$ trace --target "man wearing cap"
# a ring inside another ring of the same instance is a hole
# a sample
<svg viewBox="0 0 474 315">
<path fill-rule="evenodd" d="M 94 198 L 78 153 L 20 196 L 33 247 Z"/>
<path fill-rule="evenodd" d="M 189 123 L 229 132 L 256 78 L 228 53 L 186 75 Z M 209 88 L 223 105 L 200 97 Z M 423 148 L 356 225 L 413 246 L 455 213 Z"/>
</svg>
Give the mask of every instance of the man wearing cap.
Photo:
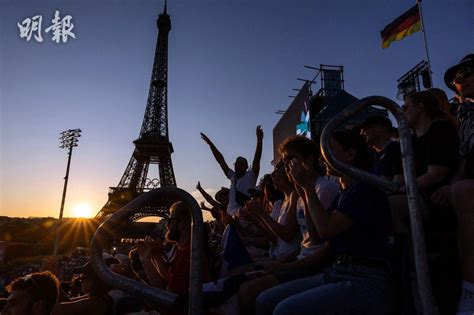
<svg viewBox="0 0 474 315">
<path fill-rule="evenodd" d="M 462 59 L 458 64 L 448 69 L 445 74 L 444 79 L 447 86 L 456 93 L 459 103 L 457 117 L 461 162 L 457 173 L 450 184 L 439 189 L 432 197 L 432 202 L 443 205 L 450 205 L 455 209 L 458 223 L 458 243 L 460 260 L 461 264 L 463 281 L 462 286 L 462 295 L 458 309 L 458 314 L 473 314 L 474 310 L 474 232 L 474 187 L 474 54 L 469 54 Z"/>
<path fill-rule="evenodd" d="M 368 144 L 375 150 L 375 174 L 387 180 L 393 180 L 396 170 L 401 169 L 401 157 L 400 146 L 398 142 L 392 140 L 395 128 L 392 127 L 392 123 L 389 118 L 377 115 L 368 117 L 361 125 L 361 134 L 365 136 Z"/>
</svg>

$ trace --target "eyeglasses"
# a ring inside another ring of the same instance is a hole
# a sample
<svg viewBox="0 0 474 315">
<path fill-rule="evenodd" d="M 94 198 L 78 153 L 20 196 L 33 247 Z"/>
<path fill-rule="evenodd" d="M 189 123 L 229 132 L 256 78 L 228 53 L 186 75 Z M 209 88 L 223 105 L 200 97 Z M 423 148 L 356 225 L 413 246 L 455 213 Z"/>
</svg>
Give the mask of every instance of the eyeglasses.
<svg viewBox="0 0 474 315">
<path fill-rule="evenodd" d="M 451 84 L 456 85 L 454 84 L 459 83 L 459 80 L 465 79 L 469 77 L 473 74 L 474 71 L 472 67 L 467 66 L 462 68 L 454 75 L 454 77 Z"/>
</svg>

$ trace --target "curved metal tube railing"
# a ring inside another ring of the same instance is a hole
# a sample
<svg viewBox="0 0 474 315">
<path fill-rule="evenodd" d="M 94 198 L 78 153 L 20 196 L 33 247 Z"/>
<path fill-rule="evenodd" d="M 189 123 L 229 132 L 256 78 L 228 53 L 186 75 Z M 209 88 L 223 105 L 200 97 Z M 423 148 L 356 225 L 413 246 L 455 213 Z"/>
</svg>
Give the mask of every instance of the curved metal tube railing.
<svg viewBox="0 0 474 315">
<path fill-rule="evenodd" d="M 404 176 L 405 180 L 409 211 L 410 224 L 412 236 L 416 271 L 416 276 L 419 294 L 421 301 L 422 313 L 428 315 L 436 314 L 436 308 L 433 302 L 430 280 L 428 274 L 427 256 L 422 223 L 418 198 L 418 190 L 416 185 L 416 181 L 413 152 L 411 142 L 410 130 L 404 117 L 401 108 L 394 102 L 386 97 L 378 96 L 371 96 L 362 99 L 352 104 L 329 120 L 322 132 L 320 145 L 322 154 L 329 164 L 335 169 L 350 176 L 377 186 L 391 192 L 396 192 L 399 188 L 398 184 L 384 179 L 336 160 L 329 144 L 331 133 L 351 117 L 355 115 L 370 105 L 375 105 L 383 107 L 391 112 L 397 120 L 399 133 Z"/>
<path fill-rule="evenodd" d="M 177 295 L 130 279 L 112 272 L 104 263 L 102 255 L 103 246 L 111 240 L 113 233 L 126 229 L 126 222 L 129 222 L 132 216 L 146 205 L 155 203 L 165 197 L 170 199 L 183 201 L 190 209 L 192 220 L 190 270 L 190 282 L 188 314 L 201 314 L 202 294 L 202 272 L 201 253 L 203 238 L 203 222 L 201 209 L 193 197 L 185 191 L 174 187 L 161 187 L 141 195 L 126 205 L 101 224 L 95 233 L 91 243 L 90 252 L 90 260 L 94 270 L 102 281 L 114 287 L 135 295 L 143 297 L 152 302 L 170 308 L 176 305 Z"/>
</svg>

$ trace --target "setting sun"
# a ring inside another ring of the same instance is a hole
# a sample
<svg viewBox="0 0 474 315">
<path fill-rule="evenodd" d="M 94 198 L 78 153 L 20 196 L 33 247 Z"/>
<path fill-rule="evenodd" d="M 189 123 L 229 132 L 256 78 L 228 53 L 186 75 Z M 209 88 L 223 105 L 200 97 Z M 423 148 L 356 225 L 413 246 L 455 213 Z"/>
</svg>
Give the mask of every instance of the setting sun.
<svg viewBox="0 0 474 315">
<path fill-rule="evenodd" d="M 85 203 L 83 203 L 76 205 L 72 210 L 72 216 L 78 218 L 89 218 L 93 216 L 93 212 L 91 207 L 89 204 Z"/>
</svg>

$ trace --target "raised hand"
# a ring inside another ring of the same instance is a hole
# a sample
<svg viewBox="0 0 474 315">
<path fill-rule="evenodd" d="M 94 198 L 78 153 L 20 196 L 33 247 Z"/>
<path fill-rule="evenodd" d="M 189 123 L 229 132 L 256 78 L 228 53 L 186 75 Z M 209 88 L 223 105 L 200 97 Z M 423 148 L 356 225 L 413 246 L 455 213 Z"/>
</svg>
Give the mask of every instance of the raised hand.
<svg viewBox="0 0 474 315">
<path fill-rule="evenodd" d="M 202 190 L 202 188 L 200 182 L 199 180 L 196 186 L 196 189 L 201 190 Z"/>
<path fill-rule="evenodd" d="M 265 211 L 263 208 L 262 202 L 253 198 L 245 203 L 245 209 L 253 215 L 255 215 L 257 216 L 262 214 L 266 212 Z"/>
<path fill-rule="evenodd" d="M 212 142 L 205 134 L 201 132 L 200 134 L 202 139 L 209 145 L 213 144 L 212 143 Z"/>
<path fill-rule="evenodd" d="M 257 142 L 258 141 L 262 141 L 263 137 L 264 137 L 264 133 L 262 127 L 261 129 L 261 125 L 258 125 L 256 129 Z"/>
<path fill-rule="evenodd" d="M 163 253 L 163 244 L 162 240 L 155 240 L 151 237 L 150 236 L 146 236 L 143 243 L 139 243 L 146 248 L 142 249 L 147 251 L 145 253 L 144 251 L 145 257 L 155 256 L 162 255 Z M 136 250 L 139 250 L 138 246 Z M 140 255 L 140 250 L 139 253 Z"/>
<path fill-rule="evenodd" d="M 153 247 L 158 246 L 162 246 L 162 241 L 160 240 L 156 240 L 154 239 L 150 236 L 146 236 L 144 240 L 144 243 L 148 246 Z"/>
<path fill-rule="evenodd" d="M 254 212 L 246 207 L 239 208 L 238 215 L 240 218 L 255 222 L 258 222 L 257 217 Z"/>
<path fill-rule="evenodd" d="M 141 261 L 149 259 L 151 256 L 151 252 L 150 248 L 143 242 L 141 242 L 137 244 L 137 250 L 139 257 Z"/>
<path fill-rule="evenodd" d="M 288 169 L 294 183 L 299 186 L 303 188 L 313 188 L 316 178 L 315 170 L 310 166 L 307 165 L 297 158 L 293 158 L 288 165 Z"/>
</svg>

